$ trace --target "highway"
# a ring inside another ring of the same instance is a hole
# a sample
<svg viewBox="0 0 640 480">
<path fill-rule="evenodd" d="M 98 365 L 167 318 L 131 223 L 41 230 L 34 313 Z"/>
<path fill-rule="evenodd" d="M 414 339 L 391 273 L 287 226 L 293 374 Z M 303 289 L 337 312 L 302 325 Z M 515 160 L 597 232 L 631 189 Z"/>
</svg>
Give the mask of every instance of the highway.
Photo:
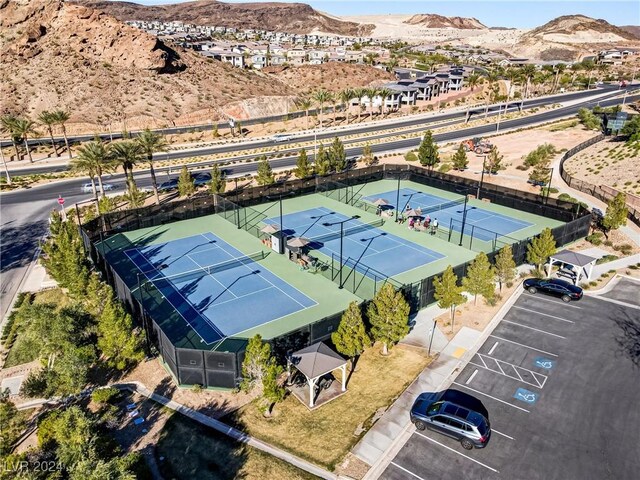
<svg viewBox="0 0 640 480">
<path fill-rule="evenodd" d="M 2 233 L 0 248 L 0 314 L 3 318 L 9 302 L 15 294 L 32 259 L 40 237 L 47 231 L 47 219 L 52 209 L 58 208 L 57 200 L 58 196 L 65 197 L 67 206 L 91 198 L 91 194 L 81 193 L 80 186 L 88 180 L 77 178 L 50 183 L 27 189 L 0 194 L 0 228 Z M 579 108 L 594 106 L 598 104 L 603 107 L 612 106 L 622 102 L 622 98 L 605 100 L 591 100 L 570 106 L 547 111 L 521 118 L 501 122 L 500 126 L 501 130 L 513 129 L 555 120 L 575 114 Z M 487 136 L 496 131 L 496 123 L 433 135 L 436 142 L 445 142 L 477 136 Z M 375 154 L 387 151 L 407 150 L 418 146 L 420 138 L 392 140 L 371 146 Z M 234 176 L 255 172 L 258 165 L 254 162 L 243 162 L 225 166 L 226 174 Z M 274 169 L 295 166 L 296 156 L 274 158 L 270 163 Z M 148 172 L 135 172 L 136 183 L 141 187 L 147 187 L 151 184 Z M 122 188 L 124 181 L 123 173 L 103 177 L 106 183 L 112 183 Z M 345 147 L 347 156 L 356 156 L 361 154 L 362 147 Z M 166 171 L 158 174 L 159 183 L 172 177 Z M 627 96 L 626 102 L 640 100 L 640 94 Z"/>
<path fill-rule="evenodd" d="M 435 128 L 463 122 L 467 114 L 467 110 L 458 110 L 453 112 L 439 114 L 415 115 L 404 118 L 347 126 L 338 130 L 320 130 L 315 133 L 309 132 L 302 134 L 292 134 L 292 141 L 277 144 L 269 139 L 249 140 L 210 146 L 186 150 L 175 150 L 168 152 L 160 152 L 156 155 L 158 160 L 162 161 L 219 154 L 231 154 L 242 151 L 251 150 L 266 150 L 262 153 L 294 153 L 298 148 L 287 148 L 287 144 L 331 140 L 337 136 L 341 138 L 347 136 L 362 135 L 380 132 L 376 135 L 366 137 L 372 140 L 387 136 L 398 135 L 389 130 L 401 128 L 408 129 L 402 133 L 410 133 L 423 130 L 427 128 Z M 616 95 L 620 92 L 618 88 L 610 85 L 605 85 L 597 90 L 583 91 L 526 100 L 522 102 L 522 109 L 529 109 L 538 108 L 545 105 L 583 99 L 608 92 L 612 95 Z M 11 175 L 24 175 L 65 171 L 69 168 L 65 165 L 44 165 L 10 169 Z M 496 117 L 501 110 L 504 115 L 505 107 L 504 103 L 490 106 L 487 115 Z M 485 114 L 485 107 L 477 107 L 469 112 L 472 120 Z M 512 101 L 507 106 L 507 111 L 513 111 L 519 108 L 520 101 Z M 361 140 L 345 139 L 344 144 L 357 142 Z M 86 138 L 82 136 L 74 139 L 90 140 L 93 136 Z M 41 137 L 37 142 L 44 142 L 47 138 Z M 0 172 L 0 176 L 4 176 L 4 172 Z"/>
</svg>

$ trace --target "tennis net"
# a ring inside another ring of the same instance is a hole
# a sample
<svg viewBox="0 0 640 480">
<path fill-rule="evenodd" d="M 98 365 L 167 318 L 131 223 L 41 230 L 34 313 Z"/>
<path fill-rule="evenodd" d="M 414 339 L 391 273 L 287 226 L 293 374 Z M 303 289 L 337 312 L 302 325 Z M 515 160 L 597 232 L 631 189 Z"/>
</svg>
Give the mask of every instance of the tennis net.
<svg viewBox="0 0 640 480">
<path fill-rule="evenodd" d="M 424 208 L 420 209 L 423 214 L 427 214 L 439 211 L 453 207 L 464 203 L 464 198 L 458 200 L 447 202 L 442 203 L 437 205 Z"/>
<path fill-rule="evenodd" d="M 152 274 L 147 276 L 150 280 L 160 282 L 165 281 L 175 283 L 199 279 L 203 277 L 252 263 L 263 259 L 268 255 L 263 250 L 252 254 L 222 262 L 213 265 L 200 267 L 200 268 L 168 276 L 163 276 L 161 272 L 156 271 L 150 272 L 145 272 Z"/>
<path fill-rule="evenodd" d="M 357 233 L 365 231 L 371 230 L 384 224 L 384 220 L 380 219 L 373 222 L 367 223 L 360 223 L 357 225 L 351 227 L 347 227 L 343 229 L 344 236 L 348 236 Z M 321 243 L 327 242 L 336 239 L 340 238 L 341 234 L 339 229 L 337 231 L 317 236 L 318 237 L 311 237 L 312 242 Z"/>
</svg>

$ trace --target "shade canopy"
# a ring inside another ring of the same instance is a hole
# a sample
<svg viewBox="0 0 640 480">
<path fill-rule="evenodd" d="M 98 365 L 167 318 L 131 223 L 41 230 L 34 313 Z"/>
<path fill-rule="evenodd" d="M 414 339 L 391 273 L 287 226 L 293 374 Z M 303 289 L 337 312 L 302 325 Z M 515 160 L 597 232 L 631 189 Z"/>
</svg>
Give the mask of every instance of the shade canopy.
<svg viewBox="0 0 640 480">
<path fill-rule="evenodd" d="M 410 217 L 422 216 L 422 212 L 421 209 L 417 208 L 419 209 L 411 209 L 407 211 L 404 212 L 404 215 Z"/>
<path fill-rule="evenodd" d="M 296 247 L 298 248 L 303 247 L 307 245 L 311 242 L 310 240 L 304 237 L 294 237 L 294 238 L 290 240 L 287 244 L 291 247 Z"/>
<path fill-rule="evenodd" d="M 571 251 L 566 249 L 550 256 L 553 260 L 572 265 L 578 267 L 583 267 L 588 265 L 597 260 L 597 258 L 576 252 Z"/>
<path fill-rule="evenodd" d="M 389 202 L 385 199 L 381 198 L 377 198 L 373 203 L 375 205 L 380 206 L 384 206 L 389 205 Z"/>
<path fill-rule="evenodd" d="M 322 342 L 319 342 L 310 346 L 293 353 L 289 358 L 289 362 L 299 371 L 309 379 L 313 379 L 331 372 L 336 369 L 346 365 L 347 361 L 345 359 Z"/>
<path fill-rule="evenodd" d="M 281 230 L 280 225 L 276 224 L 269 224 L 264 227 L 261 230 L 262 233 L 271 234 L 278 232 Z"/>
</svg>

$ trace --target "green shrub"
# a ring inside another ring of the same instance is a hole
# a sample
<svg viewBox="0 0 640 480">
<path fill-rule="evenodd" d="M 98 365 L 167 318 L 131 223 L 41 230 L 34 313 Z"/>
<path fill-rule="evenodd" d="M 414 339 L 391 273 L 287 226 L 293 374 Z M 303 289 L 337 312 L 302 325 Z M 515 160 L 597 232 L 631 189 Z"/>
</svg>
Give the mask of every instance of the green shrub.
<svg viewBox="0 0 640 480">
<path fill-rule="evenodd" d="M 633 250 L 633 249 L 632 245 L 628 244 L 621 244 L 613 247 L 615 250 L 619 251 L 625 255 L 630 255 Z"/>
<path fill-rule="evenodd" d="M 617 255 L 605 255 L 596 261 L 596 265 L 597 265 L 610 262 L 619 258 Z"/>
<path fill-rule="evenodd" d="M 604 243 L 605 246 L 611 247 L 613 246 L 613 242 L 610 240 L 605 240 Z"/>
<path fill-rule="evenodd" d="M 192 391 L 196 393 L 199 393 L 203 391 L 203 386 L 200 384 L 194 384 L 192 387 Z"/>
<path fill-rule="evenodd" d="M 602 244 L 603 242 L 602 236 L 603 238 L 603 236 L 601 232 L 596 232 L 588 236 L 584 239 L 587 241 L 597 246 Z"/>
<path fill-rule="evenodd" d="M 110 403 L 118 396 L 120 392 L 117 388 L 113 387 L 107 387 L 105 388 L 99 388 L 93 391 L 91 395 L 91 399 L 95 402 L 99 404 L 103 404 Z"/>
<path fill-rule="evenodd" d="M 410 151 L 411 152 L 407 152 L 404 157 L 406 161 L 413 162 L 418 160 L 417 156 L 414 152 Z"/>
<path fill-rule="evenodd" d="M 448 163 L 444 163 L 439 167 L 438 171 L 442 173 L 445 173 L 451 170 L 452 166 Z"/>
<path fill-rule="evenodd" d="M 569 201 L 573 202 L 576 200 L 568 194 L 566 193 L 561 193 L 558 197 L 559 200 L 565 201 Z"/>
</svg>

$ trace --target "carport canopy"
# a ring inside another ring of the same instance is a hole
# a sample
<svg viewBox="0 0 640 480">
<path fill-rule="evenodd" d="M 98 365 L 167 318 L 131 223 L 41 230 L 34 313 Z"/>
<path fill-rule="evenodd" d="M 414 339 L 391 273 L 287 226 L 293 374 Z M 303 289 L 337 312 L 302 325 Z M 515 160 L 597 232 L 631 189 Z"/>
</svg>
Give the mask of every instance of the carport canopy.
<svg viewBox="0 0 640 480">
<path fill-rule="evenodd" d="M 319 342 L 293 353 L 287 358 L 287 367 L 288 375 L 291 376 L 291 366 L 293 366 L 306 377 L 310 390 L 310 395 L 309 406 L 314 407 L 314 388 L 319 378 L 339 368 L 341 369 L 342 377 L 342 391 L 346 391 L 346 367 L 347 361 L 341 356 L 330 348 L 324 342 Z"/>
<path fill-rule="evenodd" d="M 584 273 L 587 279 L 591 278 L 592 271 L 597 259 L 597 258 L 565 249 L 549 257 L 548 270 L 550 276 L 551 274 L 551 268 L 554 263 L 561 263 L 570 265 L 574 267 L 576 272 L 574 283 L 577 285 L 583 273 Z"/>
</svg>

